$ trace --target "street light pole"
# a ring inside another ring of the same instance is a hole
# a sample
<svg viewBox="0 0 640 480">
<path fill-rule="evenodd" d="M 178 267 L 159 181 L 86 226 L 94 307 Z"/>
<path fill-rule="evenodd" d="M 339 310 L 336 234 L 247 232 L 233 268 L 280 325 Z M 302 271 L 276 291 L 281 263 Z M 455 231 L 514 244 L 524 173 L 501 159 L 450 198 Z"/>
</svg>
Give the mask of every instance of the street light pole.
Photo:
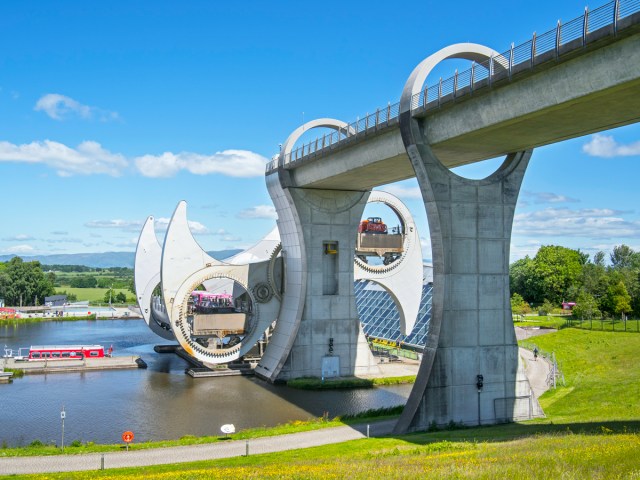
<svg viewBox="0 0 640 480">
<path fill-rule="evenodd" d="M 64 405 L 63 404 L 60 416 L 61 417 L 62 425 L 62 430 L 61 445 L 61 449 L 64 450 L 64 423 L 66 415 L 66 413 L 64 409 Z"/>
</svg>

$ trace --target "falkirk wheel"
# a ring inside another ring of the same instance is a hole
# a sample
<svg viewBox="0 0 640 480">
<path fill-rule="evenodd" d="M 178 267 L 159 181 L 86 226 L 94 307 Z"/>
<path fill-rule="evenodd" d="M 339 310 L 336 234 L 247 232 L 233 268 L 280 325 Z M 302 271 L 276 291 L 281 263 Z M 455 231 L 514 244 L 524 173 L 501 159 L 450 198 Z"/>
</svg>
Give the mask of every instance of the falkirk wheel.
<svg viewBox="0 0 640 480">
<path fill-rule="evenodd" d="M 135 259 L 135 283 L 138 303 L 144 319 L 151 330 L 164 339 L 177 341 L 184 351 L 207 366 L 230 362 L 242 358 L 260 341 L 278 329 L 278 320 L 282 317 L 283 299 L 287 272 L 283 260 L 288 250 L 283 249 L 278 228 L 272 231 L 254 246 L 222 261 L 214 259 L 199 246 L 189 231 L 186 202 L 179 202 L 169 224 L 162 247 L 156 239 L 154 217 L 147 218 L 139 237 Z M 419 237 L 413 218 L 404 204 L 393 195 L 380 191 L 373 191 L 369 197 L 369 203 L 380 203 L 390 208 L 400 222 L 397 234 L 400 253 L 389 264 L 369 264 L 362 257 L 354 256 L 354 280 L 370 280 L 376 282 L 390 294 L 398 308 L 400 316 L 400 329 L 405 334 L 410 333 L 414 326 L 420 305 L 422 289 L 422 254 Z M 367 241 L 393 241 L 394 235 L 358 235 Z M 275 347 L 267 342 L 265 355 Z M 279 379 L 266 377 L 270 382 Z"/>
</svg>

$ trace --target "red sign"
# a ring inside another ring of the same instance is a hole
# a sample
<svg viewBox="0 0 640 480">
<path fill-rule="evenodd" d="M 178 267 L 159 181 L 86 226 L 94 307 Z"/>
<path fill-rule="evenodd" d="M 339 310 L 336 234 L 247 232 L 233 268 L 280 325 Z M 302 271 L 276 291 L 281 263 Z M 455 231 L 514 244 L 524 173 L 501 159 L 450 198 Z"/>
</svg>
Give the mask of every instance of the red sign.
<svg viewBox="0 0 640 480">
<path fill-rule="evenodd" d="M 133 441 L 134 437 L 134 433 L 131 431 L 125 431 L 122 435 L 123 442 L 130 443 Z"/>
</svg>

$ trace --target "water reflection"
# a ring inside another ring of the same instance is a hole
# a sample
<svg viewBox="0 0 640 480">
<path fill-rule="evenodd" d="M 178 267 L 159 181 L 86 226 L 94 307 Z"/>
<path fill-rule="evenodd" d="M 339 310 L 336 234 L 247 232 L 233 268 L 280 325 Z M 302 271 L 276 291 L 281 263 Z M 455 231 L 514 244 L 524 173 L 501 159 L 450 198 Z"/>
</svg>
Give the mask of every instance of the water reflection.
<svg viewBox="0 0 640 480">
<path fill-rule="evenodd" d="M 117 443 L 124 430 L 133 430 L 138 441 L 179 438 L 184 435 L 219 435 L 220 425 L 234 423 L 237 429 L 272 425 L 320 416 L 326 411 L 332 416 L 405 403 L 411 389 L 410 385 L 351 391 L 301 391 L 272 385 L 252 377 L 234 377 L 194 379 L 184 373 L 188 363 L 173 354 L 156 354 L 152 347 L 163 340 L 151 333 L 142 320 L 103 320 L 96 321 L 52 322 L 6 325 L 0 328 L 0 342 L 13 349 L 39 344 L 100 344 L 114 347 L 114 355 L 137 354 L 142 356 L 149 366 L 147 370 L 123 370 L 24 376 L 7 385 L 0 385 L 0 442 L 5 441 L 10 445 L 27 444 L 34 440 L 60 443 L 61 428 L 60 411 L 63 404 L 67 415 L 65 422 L 65 444 L 75 440 Z"/>
</svg>

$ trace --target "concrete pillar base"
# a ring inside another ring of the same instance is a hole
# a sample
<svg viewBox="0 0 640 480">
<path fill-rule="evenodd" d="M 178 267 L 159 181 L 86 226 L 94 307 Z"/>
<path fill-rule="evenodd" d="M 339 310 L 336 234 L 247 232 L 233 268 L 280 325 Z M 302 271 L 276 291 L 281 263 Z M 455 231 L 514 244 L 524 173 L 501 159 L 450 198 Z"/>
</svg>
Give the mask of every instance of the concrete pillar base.
<svg viewBox="0 0 640 480">
<path fill-rule="evenodd" d="M 427 345 L 416 384 L 395 432 L 423 430 L 434 424 L 441 426 L 451 422 L 466 425 L 493 424 L 540 416 L 542 412 L 519 363 L 518 349 L 511 314 L 509 292 L 509 252 L 512 221 L 520 185 L 531 155 L 531 151 L 512 153 L 494 174 L 482 180 L 465 179 L 454 174 L 441 164 L 427 144 L 419 143 L 406 146 L 422 191 L 429 222 L 434 262 L 434 283 L 432 315 Z"/>
</svg>

